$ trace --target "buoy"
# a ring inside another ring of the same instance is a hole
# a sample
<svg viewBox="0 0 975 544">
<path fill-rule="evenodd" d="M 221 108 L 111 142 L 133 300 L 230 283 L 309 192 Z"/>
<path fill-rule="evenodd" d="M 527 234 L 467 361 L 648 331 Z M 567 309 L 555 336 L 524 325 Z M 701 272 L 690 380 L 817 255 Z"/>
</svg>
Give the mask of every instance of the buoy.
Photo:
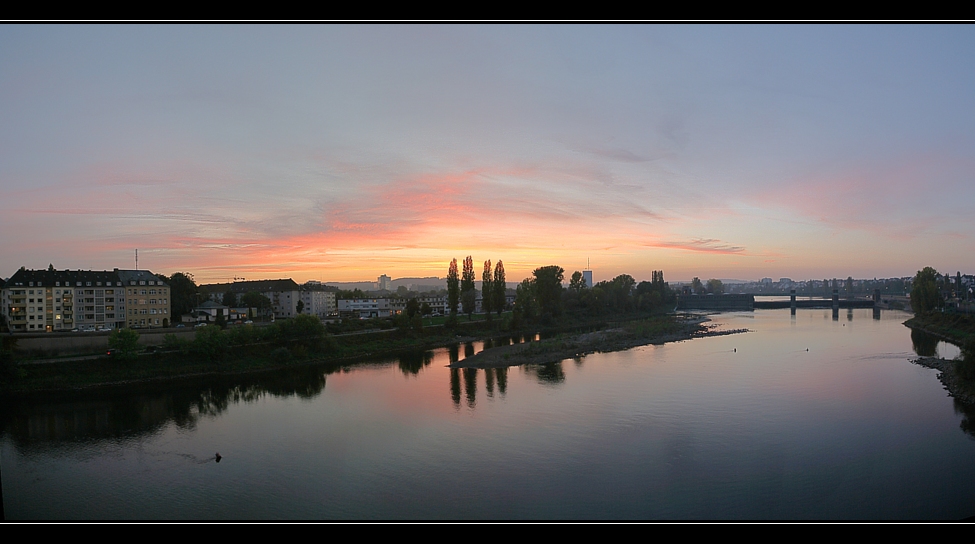
<svg viewBox="0 0 975 544">
<path fill-rule="evenodd" d="M 735 353 L 737 351 L 735 347 L 734 350 Z"/>
<path fill-rule="evenodd" d="M 219 463 L 222 457 L 218 452 L 215 455 L 215 461 Z"/>
</svg>

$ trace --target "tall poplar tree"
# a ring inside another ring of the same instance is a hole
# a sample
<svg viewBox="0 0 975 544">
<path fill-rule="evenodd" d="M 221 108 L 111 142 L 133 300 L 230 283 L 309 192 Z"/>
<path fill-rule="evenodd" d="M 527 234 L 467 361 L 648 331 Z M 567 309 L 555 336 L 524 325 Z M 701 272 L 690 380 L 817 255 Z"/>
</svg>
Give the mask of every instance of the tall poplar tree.
<svg viewBox="0 0 975 544">
<path fill-rule="evenodd" d="M 467 314 L 470 321 L 475 308 L 476 301 L 475 280 L 475 276 L 472 257 L 468 256 L 464 261 L 463 266 L 463 270 L 461 280 L 461 303 L 463 313 Z"/>
<path fill-rule="evenodd" d="M 451 317 L 456 317 L 459 300 L 459 279 L 456 259 L 452 259 L 448 271 L 447 279 L 448 305 Z"/>
<path fill-rule="evenodd" d="M 484 261 L 482 276 L 482 308 L 488 319 L 490 320 L 494 305 L 494 300 L 492 294 L 493 285 L 492 278 L 491 260 Z"/>
<path fill-rule="evenodd" d="M 502 261 L 500 259 L 495 266 L 494 275 L 494 279 L 492 289 L 492 294 L 494 298 L 494 310 L 500 315 L 503 311 L 506 305 L 506 284 L 505 273 Z"/>
</svg>

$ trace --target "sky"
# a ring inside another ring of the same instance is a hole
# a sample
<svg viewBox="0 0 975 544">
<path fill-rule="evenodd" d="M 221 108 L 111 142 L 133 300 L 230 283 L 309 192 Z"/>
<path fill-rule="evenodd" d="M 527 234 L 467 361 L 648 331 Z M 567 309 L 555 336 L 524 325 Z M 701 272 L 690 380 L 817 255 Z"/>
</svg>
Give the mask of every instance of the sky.
<svg viewBox="0 0 975 544">
<path fill-rule="evenodd" d="M 278 278 L 343 282 L 419 276 L 445 276 L 451 259 L 472 255 L 479 278 L 484 260 L 503 261 L 508 281 L 519 281 L 540 266 L 558 264 L 569 274 L 590 264 L 596 282 L 626 273 L 641 281 L 662 269 L 666 280 L 911 276 L 927 265 L 945 273 L 975 273 L 975 29 L 970 25 L 185 25 L 1 25 L 0 47 L 0 278 L 21 268 L 93 269 L 132 268 L 137 248 L 140 268 L 158 273 L 189 272 L 201 283 Z"/>
</svg>

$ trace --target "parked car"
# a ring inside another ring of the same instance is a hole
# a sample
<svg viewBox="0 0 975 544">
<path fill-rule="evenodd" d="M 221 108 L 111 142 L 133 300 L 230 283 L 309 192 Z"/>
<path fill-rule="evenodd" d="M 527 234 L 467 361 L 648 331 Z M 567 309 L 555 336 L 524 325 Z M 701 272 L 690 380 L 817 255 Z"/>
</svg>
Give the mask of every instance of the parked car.
<svg viewBox="0 0 975 544">
<path fill-rule="evenodd" d="M 249 325 L 253 324 L 254 322 L 252 320 L 248 320 L 244 322 L 244 324 Z"/>
<path fill-rule="evenodd" d="M 195 326 L 195 328 L 206 327 L 207 325 L 207 323 L 206 323 L 200 322 L 202 323 L 197 323 Z"/>
<path fill-rule="evenodd" d="M 176 328 L 185 328 L 185 325 L 181 323 L 180 323 L 176 325 Z"/>
</svg>

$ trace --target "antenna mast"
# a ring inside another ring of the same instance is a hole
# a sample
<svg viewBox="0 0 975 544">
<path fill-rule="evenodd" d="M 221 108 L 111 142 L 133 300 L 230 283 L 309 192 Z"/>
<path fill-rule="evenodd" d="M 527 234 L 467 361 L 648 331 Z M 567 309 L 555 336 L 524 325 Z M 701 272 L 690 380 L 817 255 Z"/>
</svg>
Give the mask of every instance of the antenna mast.
<svg viewBox="0 0 975 544">
<path fill-rule="evenodd" d="M 135 269 L 138 270 L 138 251 L 139 250 L 135 249 Z"/>
</svg>

